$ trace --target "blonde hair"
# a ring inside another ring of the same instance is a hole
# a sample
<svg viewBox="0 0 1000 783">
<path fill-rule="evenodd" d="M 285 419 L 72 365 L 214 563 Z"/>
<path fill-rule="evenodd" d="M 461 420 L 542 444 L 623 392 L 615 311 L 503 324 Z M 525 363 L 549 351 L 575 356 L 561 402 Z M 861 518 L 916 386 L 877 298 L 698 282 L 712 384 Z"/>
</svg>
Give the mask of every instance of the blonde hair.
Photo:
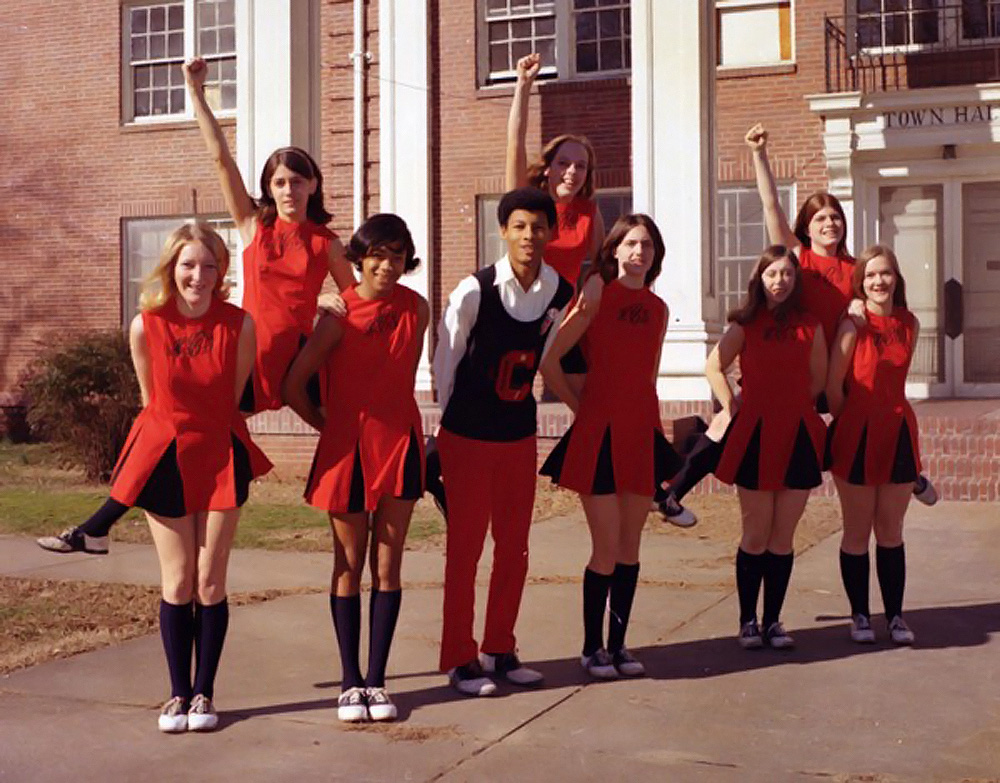
<svg viewBox="0 0 1000 783">
<path fill-rule="evenodd" d="M 230 262 L 230 256 L 225 241 L 205 222 L 195 222 L 182 225 L 172 232 L 166 242 L 157 265 L 143 281 L 140 297 L 140 310 L 147 311 L 162 307 L 177 291 L 174 275 L 177 261 L 183 248 L 195 242 L 201 243 L 215 259 L 218 270 L 218 275 L 212 294 L 225 301 L 229 294 L 229 286 L 225 280 Z"/>
</svg>

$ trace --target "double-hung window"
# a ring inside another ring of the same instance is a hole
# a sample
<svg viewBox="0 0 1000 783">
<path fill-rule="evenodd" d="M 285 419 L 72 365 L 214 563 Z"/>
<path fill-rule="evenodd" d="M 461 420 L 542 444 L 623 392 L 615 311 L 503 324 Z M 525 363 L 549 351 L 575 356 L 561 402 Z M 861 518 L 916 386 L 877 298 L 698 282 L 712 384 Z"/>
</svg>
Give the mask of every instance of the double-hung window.
<svg viewBox="0 0 1000 783">
<path fill-rule="evenodd" d="M 123 69 L 123 118 L 125 122 L 137 123 L 166 119 L 185 119 L 194 115 L 187 104 L 182 67 L 184 61 L 197 56 L 205 59 L 208 67 L 205 88 L 209 103 L 216 112 L 233 114 L 236 107 L 236 47 L 235 0 L 170 0 L 166 2 L 129 2 L 122 5 Z"/>
<path fill-rule="evenodd" d="M 626 0 L 477 0 L 479 17 L 479 81 L 483 84 L 502 83 L 516 78 L 516 62 L 523 56 L 537 51 L 542 57 L 540 76 L 565 78 L 596 74 L 626 73 L 630 68 L 630 2 Z"/>
<path fill-rule="evenodd" d="M 743 68 L 787 64 L 794 60 L 791 0 L 716 0 L 718 47 L 718 64 L 723 67 Z"/>
</svg>

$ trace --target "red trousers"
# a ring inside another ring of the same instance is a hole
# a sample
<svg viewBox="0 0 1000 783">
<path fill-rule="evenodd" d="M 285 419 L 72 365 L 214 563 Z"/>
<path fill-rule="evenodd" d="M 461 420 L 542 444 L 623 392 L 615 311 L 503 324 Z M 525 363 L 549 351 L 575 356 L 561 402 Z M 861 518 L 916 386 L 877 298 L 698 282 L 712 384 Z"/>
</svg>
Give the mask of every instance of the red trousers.
<svg viewBox="0 0 1000 783">
<path fill-rule="evenodd" d="M 476 659 L 479 649 L 473 635 L 476 572 L 490 521 L 494 548 L 482 651 L 494 654 L 512 652 L 517 648 L 514 630 L 528 567 L 528 538 L 533 509 L 536 477 L 536 436 L 510 442 L 490 442 L 461 437 L 442 428 L 437 438 L 448 510 L 446 560 L 440 670 L 445 671 Z"/>
</svg>

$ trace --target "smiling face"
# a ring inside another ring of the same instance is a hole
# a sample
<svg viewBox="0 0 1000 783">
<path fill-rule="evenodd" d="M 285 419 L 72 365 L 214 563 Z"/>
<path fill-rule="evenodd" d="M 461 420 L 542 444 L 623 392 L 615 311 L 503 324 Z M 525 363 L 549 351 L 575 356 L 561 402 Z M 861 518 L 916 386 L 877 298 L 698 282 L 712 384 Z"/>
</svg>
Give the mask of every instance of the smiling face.
<svg viewBox="0 0 1000 783">
<path fill-rule="evenodd" d="M 199 312 L 208 306 L 219 280 L 219 267 L 216 259 L 207 247 L 198 240 L 187 244 L 181 249 L 175 265 L 173 279 L 179 297 L 190 311 Z"/>
<path fill-rule="evenodd" d="M 870 302 L 879 306 L 891 308 L 898 278 L 892 264 L 885 256 L 879 255 L 870 259 L 866 265 L 862 282 L 862 286 L 866 299 Z"/>
<path fill-rule="evenodd" d="M 557 200 L 567 200 L 577 195 L 584 186 L 590 166 L 590 158 L 587 148 L 581 143 L 574 141 L 564 141 L 556 150 L 553 159 L 546 172 L 549 194 Z"/>
<path fill-rule="evenodd" d="M 535 212 L 522 209 L 515 209 L 510 214 L 505 225 L 501 227 L 500 232 L 507 245 L 509 261 L 516 270 L 540 265 L 545 247 L 551 237 L 551 230 L 546 213 L 539 211 Z"/>
<path fill-rule="evenodd" d="M 831 255 L 835 254 L 838 245 L 844 237 L 845 227 L 844 221 L 840 213 L 833 206 L 827 206 L 818 210 L 813 216 L 808 225 L 808 232 L 810 240 L 810 244 L 813 249 L 822 249 Z"/>
<path fill-rule="evenodd" d="M 796 270 L 795 266 L 789 258 L 785 257 L 777 260 L 768 265 L 761 274 L 761 280 L 768 307 L 773 307 L 785 301 L 793 291 L 795 282 Z"/>
<path fill-rule="evenodd" d="M 615 257 L 618 263 L 619 277 L 635 281 L 640 285 L 644 284 L 646 275 L 653 263 L 655 251 L 654 242 L 647 228 L 643 225 L 638 225 L 631 228 L 622 239 L 615 250 Z"/>
<path fill-rule="evenodd" d="M 371 250 L 361 261 L 361 277 L 365 292 L 374 297 L 380 297 L 388 295 L 405 270 L 406 262 L 406 249 L 398 246 L 379 246 Z"/>
<path fill-rule="evenodd" d="M 309 198 L 316 190 L 318 184 L 316 179 L 306 177 L 280 162 L 274 170 L 269 183 L 269 191 L 274 200 L 279 218 L 289 222 L 300 222 L 306 219 L 308 202 Z"/>
</svg>

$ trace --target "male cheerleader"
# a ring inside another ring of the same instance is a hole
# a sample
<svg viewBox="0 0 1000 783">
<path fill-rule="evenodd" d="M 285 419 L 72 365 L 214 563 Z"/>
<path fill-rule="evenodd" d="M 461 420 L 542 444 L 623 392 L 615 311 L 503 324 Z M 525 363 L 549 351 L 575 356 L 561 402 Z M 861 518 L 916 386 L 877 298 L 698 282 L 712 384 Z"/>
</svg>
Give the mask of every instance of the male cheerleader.
<svg viewBox="0 0 1000 783">
<path fill-rule="evenodd" d="M 531 388 L 542 357 L 551 343 L 572 296 L 572 287 L 541 259 L 557 217 L 553 200 L 535 188 L 521 188 L 504 194 L 498 208 L 499 230 L 507 245 L 507 256 L 463 280 L 451 294 L 440 327 L 433 366 L 439 402 L 444 412 L 437 440 L 448 510 L 442 642 L 440 667 L 460 693 L 475 696 L 491 695 L 497 689 L 489 674 L 526 687 L 541 684 L 542 674 L 523 666 L 517 657 L 514 629 L 528 567 L 528 539 L 536 481 L 536 403 Z M 473 633 L 476 570 L 490 522 L 495 546 L 482 647 L 478 648 Z"/>
</svg>

